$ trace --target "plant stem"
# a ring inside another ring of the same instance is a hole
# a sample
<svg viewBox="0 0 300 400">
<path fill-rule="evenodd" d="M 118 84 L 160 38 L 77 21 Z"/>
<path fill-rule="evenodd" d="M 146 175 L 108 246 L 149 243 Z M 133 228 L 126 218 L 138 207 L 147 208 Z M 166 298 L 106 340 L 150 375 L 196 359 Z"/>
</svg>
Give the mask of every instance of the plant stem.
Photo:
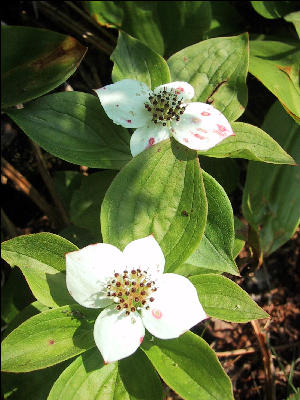
<svg viewBox="0 0 300 400">
<path fill-rule="evenodd" d="M 51 19 L 56 23 L 60 23 L 64 25 L 67 29 L 81 36 L 87 42 L 93 45 L 100 50 L 106 54 L 109 55 L 113 52 L 113 47 L 100 38 L 95 36 L 81 25 L 77 21 L 75 24 L 71 18 L 70 18 L 46 1 L 41 1 L 37 3 L 39 8 L 41 12 Z"/>
<path fill-rule="evenodd" d="M 18 236 L 18 234 L 17 229 L 13 223 L 6 214 L 2 208 L 1 209 L 1 225 L 8 235 L 8 238 L 12 238 Z"/>
<path fill-rule="evenodd" d="M 261 352 L 263 360 L 264 369 L 266 381 L 266 396 L 267 400 L 276 400 L 274 380 L 274 368 L 272 360 L 272 356 L 271 352 L 266 343 L 266 338 L 265 334 L 261 330 L 258 322 L 259 321 L 255 320 L 250 322 L 252 326 L 258 342 Z"/>
<path fill-rule="evenodd" d="M 47 187 L 50 194 L 61 216 L 64 225 L 69 225 L 70 223 L 68 216 L 65 210 L 60 198 L 57 193 L 53 180 L 49 172 L 45 161 L 40 148 L 37 144 L 32 141 L 30 141 L 33 148 L 34 152 L 37 162 L 39 171 L 44 182 Z"/>
<path fill-rule="evenodd" d="M 116 44 L 117 41 L 115 37 L 112 35 L 105 29 L 93 18 L 88 14 L 76 5 L 71 1 L 65 1 L 66 4 L 75 11 L 79 14 L 88 22 L 92 24 L 104 35 L 109 39 L 111 40 L 113 44 Z"/>
</svg>

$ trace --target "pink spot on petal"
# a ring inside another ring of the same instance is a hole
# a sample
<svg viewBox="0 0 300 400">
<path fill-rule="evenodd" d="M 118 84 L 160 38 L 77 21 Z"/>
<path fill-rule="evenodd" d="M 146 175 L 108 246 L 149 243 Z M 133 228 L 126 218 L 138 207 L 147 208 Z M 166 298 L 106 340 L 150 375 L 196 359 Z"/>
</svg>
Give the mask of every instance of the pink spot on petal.
<svg viewBox="0 0 300 400">
<path fill-rule="evenodd" d="M 148 142 L 146 149 L 147 148 L 148 148 L 154 145 L 155 143 L 155 137 L 154 139 L 153 137 L 149 139 Z"/>
<path fill-rule="evenodd" d="M 143 336 L 141 337 L 140 338 L 140 344 L 143 342 L 144 336 Z"/>
<path fill-rule="evenodd" d="M 197 133 L 194 133 L 193 136 L 196 137 L 196 138 L 201 140 L 206 139 L 205 137 Z"/>
<path fill-rule="evenodd" d="M 225 127 L 222 125 L 217 124 L 218 129 L 223 132 L 226 131 L 226 127 Z"/>
<path fill-rule="evenodd" d="M 158 309 L 153 309 L 152 312 L 153 317 L 157 319 L 161 319 L 162 317 L 162 312 Z"/>
<path fill-rule="evenodd" d="M 48 341 L 49 345 L 52 345 L 56 342 L 52 339 L 51 339 Z"/>
<path fill-rule="evenodd" d="M 217 130 L 214 130 L 214 134 L 215 133 L 222 137 L 226 137 L 226 136 L 230 135 L 230 133 L 223 125 L 217 124 Z"/>
<path fill-rule="evenodd" d="M 196 128 L 196 130 L 204 133 L 208 133 L 208 131 L 202 128 Z"/>
<path fill-rule="evenodd" d="M 126 120 L 127 123 L 131 123 L 133 121 L 129 120 Z"/>
<path fill-rule="evenodd" d="M 183 138 L 184 142 L 188 143 L 188 139 L 187 138 Z"/>
<path fill-rule="evenodd" d="M 204 111 L 200 114 L 203 116 L 207 116 L 212 115 L 208 112 Z"/>
<path fill-rule="evenodd" d="M 184 92 L 184 88 L 180 87 L 178 87 L 177 89 L 176 87 L 175 93 L 178 94 L 183 93 Z"/>
</svg>

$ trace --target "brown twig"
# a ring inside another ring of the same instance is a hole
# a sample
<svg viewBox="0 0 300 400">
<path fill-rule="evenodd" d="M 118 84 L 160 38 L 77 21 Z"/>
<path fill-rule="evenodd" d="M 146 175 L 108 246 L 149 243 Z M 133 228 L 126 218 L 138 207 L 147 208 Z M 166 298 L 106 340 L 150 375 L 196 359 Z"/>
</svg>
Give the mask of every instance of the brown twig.
<svg viewBox="0 0 300 400">
<path fill-rule="evenodd" d="M 77 22 L 76 23 L 70 18 L 46 1 L 41 1 L 37 3 L 40 11 L 55 22 L 63 25 L 70 31 L 79 35 L 87 42 L 93 45 L 100 50 L 106 54 L 110 56 L 113 50 L 113 47 L 102 39 L 94 35 L 88 30 Z"/>
<path fill-rule="evenodd" d="M 112 34 L 105 29 L 92 17 L 88 14 L 82 9 L 80 8 L 71 1 L 65 1 L 66 4 L 75 11 L 79 14 L 88 22 L 92 24 L 96 28 L 104 35 L 109 39 L 111 40 L 114 45 L 116 44 L 117 40 Z"/>
<path fill-rule="evenodd" d="M 47 187 L 50 194 L 57 209 L 61 216 L 62 220 L 65 225 L 69 225 L 70 223 L 68 216 L 65 210 L 60 198 L 57 193 L 54 183 L 50 174 L 40 148 L 37 144 L 32 141 L 30 141 L 33 148 L 34 152 L 36 158 L 39 171 L 44 182 Z"/>
<path fill-rule="evenodd" d="M 266 336 L 261 330 L 258 321 L 254 319 L 251 323 L 259 345 L 263 360 L 264 369 L 265 375 L 266 392 L 267 400 L 275 400 L 276 398 L 275 394 L 274 375 L 274 368 L 272 360 L 272 354 L 266 343 Z"/>
<path fill-rule="evenodd" d="M 248 347 L 250 348 L 243 349 L 239 349 L 230 351 L 220 352 L 216 352 L 217 356 L 221 358 L 224 357 L 235 357 L 235 356 L 251 354 L 255 353 L 260 350 L 259 349 L 252 347 Z M 295 347 L 300 346 L 300 341 L 298 341 L 296 342 L 283 345 L 275 346 L 274 345 L 274 349 L 278 351 L 287 349 L 291 347 Z"/>
<path fill-rule="evenodd" d="M 54 210 L 32 185 L 28 180 L 9 163 L 2 157 L 1 160 L 1 164 L 2 172 L 5 176 L 13 181 L 17 188 L 27 195 L 39 208 L 42 211 L 55 223 L 57 227 L 62 227 L 61 219 L 56 214 Z"/>
</svg>

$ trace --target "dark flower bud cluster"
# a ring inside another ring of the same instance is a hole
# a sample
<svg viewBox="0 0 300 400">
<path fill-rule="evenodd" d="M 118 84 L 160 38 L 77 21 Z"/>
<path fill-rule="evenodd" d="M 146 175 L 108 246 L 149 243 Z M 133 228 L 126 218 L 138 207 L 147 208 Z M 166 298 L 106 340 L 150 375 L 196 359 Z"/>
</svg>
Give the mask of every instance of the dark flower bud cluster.
<svg viewBox="0 0 300 400">
<path fill-rule="evenodd" d="M 155 300 L 152 294 L 158 289 L 154 286 L 155 282 L 150 280 L 150 279 L 147 275 L 147 271 L 135 270 L 133 269 L 129 272 L 125 269 L 122 274 L 116 272 L 113 277 L 108 283 L 106 287 L 107 289 L 107 297 L 112 297 L 117 305 L 116 306 L 116 310 L 125 310 L 126 315 L 130 315 L 131 312 L 137 311 L 143 308 L 149 309 L 149 302 L 153 302 Z"/>
<path fill-rule="evenodd" d="M 153 114 L 152 121 L 156 124 L 161 122 L 163 126 L 167 126 L 167 122 L 172 120 L 179 121 L 181 116 L 184 112 L 186 107 L 182 100 L 182 96 L 176 92 L 174 88 L 169 89 L 168 91 L 164 88 L 157 93 L 149 94 L 149 101 L 145 105 L 145 109 Z"/>
</svg>

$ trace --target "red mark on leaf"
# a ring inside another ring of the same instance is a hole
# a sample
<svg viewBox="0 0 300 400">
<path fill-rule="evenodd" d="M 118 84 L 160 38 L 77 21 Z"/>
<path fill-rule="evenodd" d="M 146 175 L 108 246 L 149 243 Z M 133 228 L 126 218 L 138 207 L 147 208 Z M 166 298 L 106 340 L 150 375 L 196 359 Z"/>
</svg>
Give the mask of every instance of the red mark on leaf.
<svg viewBox="0 0 300 400">
<path fill-rule="evenodd" d="M 133 121 L 129 120 L 126 120 L 127 123 L 131 123 Z"/>
<path fill-rule="evenodd" d="M 183 58 L 184 62 L 187 62 L 189 60 L 187 59 L 189 58 L 185 57 Z"/>
<path fill-rule="evenodd" d="M 48 341 L 49 345 L 52 345 L 56 342 L 52 339 L 51 339 Z"/>
<path fill-rule="evenodd" d="M 158 309 L 153 309 L 152 312 L 153 317 L 157 319 L 161 319 L 162 317 L 162 312 Z"/>
<path fill-rule="evenodd" d="M 200 114 L 203 116 L 209 116 L 212 115 L 208 112 L 204 111 Z"/>
</svg>

